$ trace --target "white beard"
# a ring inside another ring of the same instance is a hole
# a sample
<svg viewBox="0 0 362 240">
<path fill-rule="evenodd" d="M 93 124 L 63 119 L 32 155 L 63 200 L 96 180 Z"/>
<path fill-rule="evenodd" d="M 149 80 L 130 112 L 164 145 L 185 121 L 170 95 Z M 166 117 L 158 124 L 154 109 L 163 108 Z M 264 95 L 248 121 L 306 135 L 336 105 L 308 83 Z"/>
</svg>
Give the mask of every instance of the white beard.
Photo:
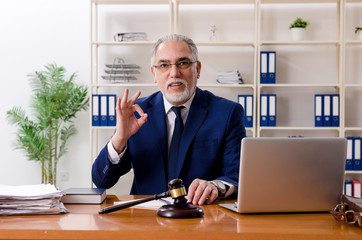
<svg viewBox="0 0 362 240">
<path fill-rule="evenodd" d="M 167 100 L 167 101 L 176 103 L 181 102 L 185 102 L 188 100 L 189 100 L 193 93 L 191 92 L 190 91 L 188 83 L 185 80 L 178 78 L 174 79 L 172 79 L 168 81 L 167 80 L 166 86 L 170 85 L 172 83 L 176 82 L 180 82 L 184 84 L 185 85 L 185 89 L 181 94 L 175 95 L 168 93 L 167 88 L 165 90 L 164 95 Z"/>
</svg>

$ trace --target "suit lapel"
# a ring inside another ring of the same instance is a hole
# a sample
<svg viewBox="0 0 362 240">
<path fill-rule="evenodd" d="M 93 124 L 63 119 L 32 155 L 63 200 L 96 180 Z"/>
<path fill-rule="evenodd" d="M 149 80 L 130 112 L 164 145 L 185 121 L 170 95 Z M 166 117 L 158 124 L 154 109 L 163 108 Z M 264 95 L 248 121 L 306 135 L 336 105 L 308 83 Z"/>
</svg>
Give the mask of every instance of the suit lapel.
<svg viewBox="0 0 362 240">
<path fill-rule="evenodd" d="M 198 88 L 197 88 L 196 92 L 195 97 L 191 105 L 182 136 L 180 146 L 178 160 L 179 158 L 177 169 L 177 175 L 179 175 L 185 159 L 188 150 L 194 138 L 202 124 L 207 114 L 207 110 L 206 108 L 208 104 L 207 100 L 203 92 Z"/>
</svg>

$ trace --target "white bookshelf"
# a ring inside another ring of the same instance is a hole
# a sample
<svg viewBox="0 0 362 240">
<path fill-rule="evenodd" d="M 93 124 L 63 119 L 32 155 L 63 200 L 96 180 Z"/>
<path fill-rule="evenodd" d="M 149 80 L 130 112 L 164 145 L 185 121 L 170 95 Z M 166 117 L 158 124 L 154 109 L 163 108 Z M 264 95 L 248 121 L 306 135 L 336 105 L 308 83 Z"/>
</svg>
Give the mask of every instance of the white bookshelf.
<svg viewBox="0 0 362 240">
<path fill-rule="evenodd" d="M 237 102 L 237 94 L 250 94 L 254 95 L 253 128 L 247 128 L 248 137 L 275 136 L 330 136 L 335 137 L 362 136 L 362 82 L 362 43 L 353 32 L 356 25 L 362 26 L 362 0 L 127 0 L 91 0 L 90 19 L 91 23 L 90 36 L 90 94 L 101 93 L 113 93 L 120 97 L 126 87 L 132 92 L 142 90 L 144 96 L 158 90 L 150 72 L 150 51 L 157 38 L 168 33 L 179 33 L 191 37 L 198 47 L 203 66 L 198 84 L 200 88 L 209 90 L 221 96 Z M 314 127 L 314 94 L 335 94 L 340 94 L 340 127 Z M 133 83 L 109 83 L 101 79 L 104 64 L 121 55 L 132 63 L 136 62 L 143 68 L 137 81 Z M 277 127 L 259 127 L 260 94 L 271 93 L 277 94 Z M 260 84 L 260 51 L 277 51 L 276 84 Z M 91 163 L 109 139 L 114 127 L 90 127 Z M 239 69 L 246 84 L 238 85 L 229 85 L 217 84 L 215 80 L 217 71 L 225 71 Z M 293 41 L 290 36 L 289 25 L 297 16 L 309 21 L 306 39 L 302 41 Z M 143 31 L 148 33 L 148 41 L 124 42 L 113 41 L 113 35 L 119 32 L 131 32 Z M 209 26 L 216 24 L 216 41 L 209 41 Z M 360 172 L 347 171 L 346 175 L 362 179 Z"/>
</svg>

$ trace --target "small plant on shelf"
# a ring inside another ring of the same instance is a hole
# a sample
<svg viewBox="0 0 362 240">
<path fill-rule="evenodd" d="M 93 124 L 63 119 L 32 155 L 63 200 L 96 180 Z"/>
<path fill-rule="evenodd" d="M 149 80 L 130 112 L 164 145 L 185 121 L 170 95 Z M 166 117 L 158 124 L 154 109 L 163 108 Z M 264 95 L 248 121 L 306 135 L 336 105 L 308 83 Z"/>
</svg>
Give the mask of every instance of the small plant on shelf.
<svg viewBox="0 0 362 240">
<path fill-rule="evenodd" d="M 305 32 L 306 28 L 309 24 L 310 23 L 306 21 L 299 17 L 297 17 L 290 25 L 289 29 L 291 29 L 292 37 L 293 40 L 299 41 L 304 39 Z"/>
<path fill-rule="evenodd" d="M 356 27 L 355 30 L 355 34 L 358 34 L 359 39 L 362 40 L 362 27 Z"/>
<path fill-rule="evenodd" d="M 306 28 L 309 24 L 310 23 L 306 21 L 299 17 L 297 17 L 290 25 L 289 29 L 296 28 Z"/>
</svg>

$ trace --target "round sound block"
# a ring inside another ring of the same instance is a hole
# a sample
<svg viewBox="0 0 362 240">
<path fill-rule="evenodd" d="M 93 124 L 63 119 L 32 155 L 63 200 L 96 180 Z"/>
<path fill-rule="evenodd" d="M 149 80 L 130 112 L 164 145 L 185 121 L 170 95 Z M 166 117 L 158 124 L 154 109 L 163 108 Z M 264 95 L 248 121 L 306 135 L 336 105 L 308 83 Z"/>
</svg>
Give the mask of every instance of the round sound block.
<svg viewBox="0 0 362 240">
<path fill-rule="evenodd" d="M 203 216 L 204 214 L 203 210 L 199 207 L 194 205 L 188 204 L 186 204 L 179 206 L 172 204 L 168 204 L 170 205 L 164 205 L 158 209 L 157 214 L 162 217 L 171 218 L 198 218 Z"/>
</svg>

